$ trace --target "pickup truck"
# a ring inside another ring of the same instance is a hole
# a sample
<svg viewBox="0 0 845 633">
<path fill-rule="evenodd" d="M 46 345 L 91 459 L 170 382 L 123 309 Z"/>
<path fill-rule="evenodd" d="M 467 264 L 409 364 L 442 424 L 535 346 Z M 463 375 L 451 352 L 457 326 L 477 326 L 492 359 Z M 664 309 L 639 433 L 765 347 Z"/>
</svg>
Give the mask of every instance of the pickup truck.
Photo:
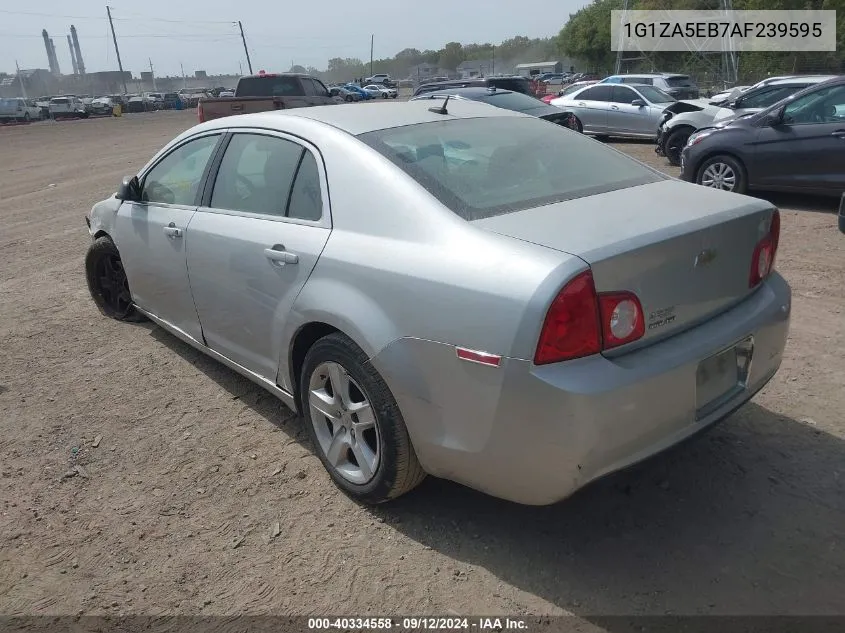
<svg viewBox="0 0 845 633">
<path fill-rule="evenodd" d="M 12 98 L 0 99 L 0 123 L 37 120 L 42 118 L 42 113 L 40 108 L 31 100 L 16 97 Z"/>
<path fill-rule="evenodd" d="M 226 116 L 292 108 L 322 105 L 337 105 L 324 84 L 319 80 L 306 74 L 292 73 L 272 74 L 261 71 L 256 75 L 239 78 L 234 97 L 201 98 L 197 107 L 199 121 L 202 122 Z"/>
</svg>

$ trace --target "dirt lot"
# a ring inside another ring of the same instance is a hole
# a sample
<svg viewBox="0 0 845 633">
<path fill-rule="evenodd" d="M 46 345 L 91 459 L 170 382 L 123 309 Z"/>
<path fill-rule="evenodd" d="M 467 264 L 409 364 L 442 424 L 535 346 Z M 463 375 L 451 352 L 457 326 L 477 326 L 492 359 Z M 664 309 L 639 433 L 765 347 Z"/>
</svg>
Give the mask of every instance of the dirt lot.
<svg viewBox="0 0 845 633">
<path fill-rule="evenodd" d="M 588 622 L 603 614 L 845 614 L 845 387 L 845 237 L 837 231 L 833 200 L 778 198 L 783 226 L 778 266 L 794 288 L 794 317 L 785 362 L 775 380 L 748 406 L 704 436 L 625 473 L 605 479 L 558 506 L 532 509 L 499 501 L 448 482 L 429 479 L 415 493 L 378 510 L 358 507 L 335 489 L 311 451 L 301 423 L 268 394 L 151 325 L 124 325 L 101 318 L 88 297 L 81 264 L 88 241 L 83 217 L 93 203 L 114 191 L 122 176 L 139 168 L 157 148 L 195 121 L 192 112 L 161 113 L 0 129 L 0 601 L 0 614 L 232 614 L 236 613 L 365 614 L 575 614 Z M 654 165 L 664 165 L 646 144 L 615 145 Z"/>
</svg>

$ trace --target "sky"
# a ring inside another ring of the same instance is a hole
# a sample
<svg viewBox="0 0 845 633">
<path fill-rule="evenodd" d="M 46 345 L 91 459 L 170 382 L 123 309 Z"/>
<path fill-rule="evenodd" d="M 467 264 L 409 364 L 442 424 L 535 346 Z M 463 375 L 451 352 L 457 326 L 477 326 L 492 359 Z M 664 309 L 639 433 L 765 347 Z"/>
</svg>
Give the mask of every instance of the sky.
<svg viewBox="0 0 845 633">
<path fill-rule="evenodd" d="M 209 74 L 239 74 L 248 70 L 236 21 L 242 21 L 254 70 L 285 71 L 293 64 L 325 69 L 329 57 L 355 57 L 368 61 L 371 33 L 374 37 L 374 58 L 388 57 L 405 48 L 438 49 L 451 40 L 466 43 L 500 42 L 512 36 L 545 37 L 557 34 L 570 15 L 588 0 L 511 0 L 497 4 L 488 0 L 427 0 L 412 2 L 377 0 L 333 0 L 285 2 L 270 0 L 144 0 L 113 0 L 111 6 L 123 67 L 137 76 L 152 63 L 157 76 L 181 75 L 180 63 L 186 74 L 205 69 Z M 75 24 L 87 72 L 118 69 L 104 4 L 93 0 L 40 0 L 36 3 L 3 1 L 0 11 L 0 71 L 14 72 L 16 60 L 21 68 L 49 68 L 41 31 L 46 28 L 55 45 L 62 74 L 71 74 L 72 68 L 66 36 Z"/>
</svg>

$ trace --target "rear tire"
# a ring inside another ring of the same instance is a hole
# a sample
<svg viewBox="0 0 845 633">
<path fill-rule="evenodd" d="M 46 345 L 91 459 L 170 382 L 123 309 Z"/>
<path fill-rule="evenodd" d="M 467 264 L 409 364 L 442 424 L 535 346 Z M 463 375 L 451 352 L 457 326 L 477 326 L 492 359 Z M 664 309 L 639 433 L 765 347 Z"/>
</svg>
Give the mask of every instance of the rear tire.
<svg viewBox="0 0 845 633">
<path fill-rule="evenodd" d="M 128 283 L 118 249 L 110 238 L 104 236 L 95 240 L 89 248 L 85 260 L 85 270 L 89 291 L 95 304 L 103 315 L 116 320 L 131 322 L 140 322 L 147 319 L 133 306 Z"/>
<path fill-rule="evenodd" d="M 351 339 L 340 333 L 334 333 L 317 341 L 306 354 L 300 379 L 300 400 L 302 413 L 315 451 L 337 487 L 354 499 L 367 504 L 383 503 L 408 492 L 418 485 L 426 476 L 416 456 L 400 410 L 386 383 L 369 362 L 367 355 Z"/>
<path fill-rule="evenodd" d="M 345 98 L 345 101 L 348 102 L 353 102 L 354 100 L 354 99 L 351 95 L 347 95 Z"/>
<path fill-rule="evenodd" d="M 728 155 L 718 155 L 705 160 L 699 167 L 696 173 L 696 183 L 703 186 L 741 194 L 747 191 L 747 179 L 744 167 L 736 158 Z"/>
<path fill-rule="evenodd" d="M 687 142 L 694 130 L 688 127 L 681 127 L 670 134 L 666 139 L 664 143 L 664 155 L 672 166 L 680 166 L 681 160 L 681 153 Z"/>
</svg>

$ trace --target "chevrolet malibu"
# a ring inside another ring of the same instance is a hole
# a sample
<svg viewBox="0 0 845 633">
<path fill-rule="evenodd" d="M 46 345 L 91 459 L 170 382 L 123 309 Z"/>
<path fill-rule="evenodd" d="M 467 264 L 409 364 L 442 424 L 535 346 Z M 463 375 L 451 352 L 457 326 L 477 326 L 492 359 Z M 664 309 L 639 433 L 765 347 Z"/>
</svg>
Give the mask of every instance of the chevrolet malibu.
<svg viewBox="0 0 845 633">
<path fill-rule="evenodd" d="M 677 181 L 583 135 L 531 116 L 466 100 L 385 104 L 370 108 L 315 107 L 230 117 L 192 127 L 164 147 L 137 175 L 125 178 L 116 194 L 94 206 L 87 218 L 92 243 L 84 261 L 91 295 L 104 315 L 126 322 L 146 318 L 267 389 L 303 417 L 317 454 L 337 486 L 357 500 L 378 504 L 412 490 L 429 473 L 519 503 L 540 505 L 559 501 L 594 479 L 655 454 L 724 418 L 760 390 L 780 367 L 790 319 L 791 289 L 773 267 L 779 239 L 779 212 L 767 202 Z"/>
</svg>

